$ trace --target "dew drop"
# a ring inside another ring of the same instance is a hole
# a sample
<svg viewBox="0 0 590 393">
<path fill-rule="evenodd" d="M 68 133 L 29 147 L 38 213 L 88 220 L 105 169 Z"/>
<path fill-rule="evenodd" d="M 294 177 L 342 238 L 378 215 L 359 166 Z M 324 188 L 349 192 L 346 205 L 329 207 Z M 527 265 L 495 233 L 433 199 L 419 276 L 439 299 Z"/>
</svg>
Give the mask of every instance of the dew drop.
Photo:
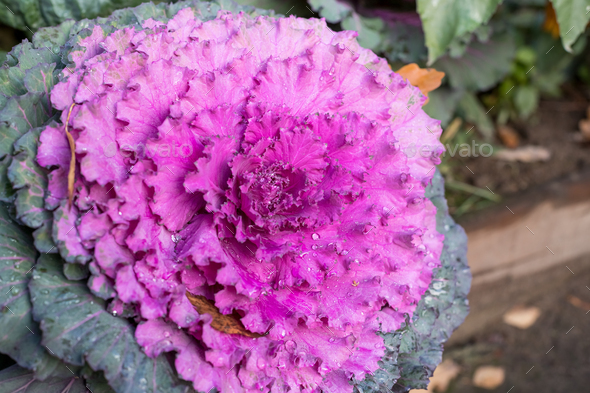
<svg viewBox="0 0 590 393">
<path fill-rule="evenodd" d="M 322 364 L 319 369 L 320 373 L 322 374 L 326 374 L 332 371 L 331 368 L 324 364 Z"/>
<path fill-rule="evenodd" d="M 288 340 L 285 344 L 285 349 L 290 353 L 294 353 L 294 352 L 297 347 L 297 346 L 296 342 L 292 340 Z"/>
<path fill-rule="evenodd" d="M 315 233 L 313 233 L 311 237 L 312 237 L 313 240 L 319 240 L 320 238 L 319 234 Z"/>
<path fill-rule="evenodd" d="M 261 370 L 265 369 L 266 365 L 266 361 L 262 358 L 258 358 L 257 363 L 257 367 Z"/>
</svg>

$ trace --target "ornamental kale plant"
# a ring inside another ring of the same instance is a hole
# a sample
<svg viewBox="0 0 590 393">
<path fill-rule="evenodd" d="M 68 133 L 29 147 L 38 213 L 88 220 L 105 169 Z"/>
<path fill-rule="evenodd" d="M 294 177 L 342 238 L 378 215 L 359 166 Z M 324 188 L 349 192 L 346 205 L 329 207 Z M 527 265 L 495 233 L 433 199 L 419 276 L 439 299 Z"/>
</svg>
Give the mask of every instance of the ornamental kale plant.
<svg viewBox="0 0 590 393">
<path fill-rule="evenodd" d="M 0 348 L 20 365 L 0 373 L 13 392 L 26 385 L 122 392 L 376 392 L 424 387 L 441 357 L 443 343 L 466 315 L 470 276 L 465 261 L 466 237 L 447 214 L 441 177 L 435 169 L 442 151 L 440 123 L 421 110 L 427 97 L 372 52 L 359 46 L 352 31 L 332 32 L 323 20 L 281 17 L 231 3 L 191 2 L 123 9 L 106 18 L 41 29 L 32 39 L 12 49 L 2 71 L 0 120 L 2 125 L 2 201 L 0 325 L 5 333 Z M 430 154 L 404 155 L 409 144 L 428 145 Z"/>
</svg>

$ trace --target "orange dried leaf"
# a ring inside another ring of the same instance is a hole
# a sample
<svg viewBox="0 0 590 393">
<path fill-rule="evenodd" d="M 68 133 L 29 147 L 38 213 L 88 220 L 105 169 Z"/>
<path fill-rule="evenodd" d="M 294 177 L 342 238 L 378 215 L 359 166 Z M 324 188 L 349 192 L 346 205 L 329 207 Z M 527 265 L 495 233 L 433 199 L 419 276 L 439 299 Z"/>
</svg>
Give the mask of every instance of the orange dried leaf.
<svg viewBox="0 0 590 393">
<path fill-rule="evenodd" d="M 551 34 L 554 38 L 558 38 L 560 35 L 560 30 L 555 11 L 550 1 L 547 1 L 545 11 L 545 19 L 543 25 L 543 30 Z"/>
<path fill-rule="evenodd" d="M 499 138 L 506 147 L 513 149 L 519 146 L 520 142 L 520 138 L 518 134 L 512 127 L 506 126 L 499 126 L 497 130 Z"/>
<path fill-rule="evenodd" d="M 208 314 L 212 316 L 211 327 L 218 331 L 229 334 L 239 334 L 247 337 L 256 338 L 265 336 L 268 332 L 264 334 L 254 333 L 247 330 L 235 315 L 225 315 L 220 313 L 218 308 L 208 299 L 204 296 L 200 295 L 194 295 L 187 291 L 186 295 L 189 301 L 199 314 Z"/>
<path fill-rule="evenodd" d="M 406 65 L 395 72 L 407 79 L 410 84 L 419 88 L 423 94 L 427 96 L 429 92 L 433 91 L 440 86 L 445 73 L 431 68 L 422 69 L 414 63 Z"/>
<path fill-rule="evenodd" d="M 75 175 L 75 169 L 76 165 L 75 158 L 75 142 L 71 134 L 68 130 L 69 122 L 73 107 L 77 104 L 73 102 L 69 109 L 69 110 L 65 126 L 65 132 L 68 140 L 71 153 L 70 165 L 68 175 L 68 207 L 71 207 L 73 198 L 74 191 Z"/>
</svg>

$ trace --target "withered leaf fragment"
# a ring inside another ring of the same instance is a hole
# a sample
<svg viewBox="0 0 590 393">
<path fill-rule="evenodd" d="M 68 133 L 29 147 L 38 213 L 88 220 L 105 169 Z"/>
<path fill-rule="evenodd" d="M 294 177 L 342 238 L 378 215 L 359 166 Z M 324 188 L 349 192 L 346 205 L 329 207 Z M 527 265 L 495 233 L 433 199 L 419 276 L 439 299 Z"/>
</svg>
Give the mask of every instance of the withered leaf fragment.
<svg viewBox="0 0 590 393">
<path fill-rule="evenodd" d="M 75 151 L 75 142 L 72 135 L 68 130 L 68 127 L 72 110 L 76 103 L 72 103 L 69 110 L 65 126 L 65 131 L 69 144 L 71 155 L 69 170 L 68 175 L 68 207 L 71 207 L 73 198 L 74 191 L 75 175 L 76 162 Z"/>
<path fill-rule="evenodd" d="M 254 338 L 262 337 L 269 333 L 262 334 L 251 332 L 246 329 L 236 315 L 225 315 L 220 313 L 218 308 L 208 299 L 204 296 L 200 295 L 194 295 L 187 291 L 186 295 L 189 301 L 199 314 L 210 314 L 212 317 L 211 327 L 218 331 L 230 334 L 239 334 L 243 336 Z"/>
</svg>

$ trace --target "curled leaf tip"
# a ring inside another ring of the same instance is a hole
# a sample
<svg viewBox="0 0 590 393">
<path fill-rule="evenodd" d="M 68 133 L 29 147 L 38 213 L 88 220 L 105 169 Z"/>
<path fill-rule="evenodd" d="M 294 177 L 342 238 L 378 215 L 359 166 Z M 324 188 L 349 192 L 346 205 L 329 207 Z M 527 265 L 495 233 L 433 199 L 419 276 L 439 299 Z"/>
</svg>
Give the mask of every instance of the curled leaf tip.
<svg viewBox="0 0 590 393">
<path fill-rule="evenodd" d="M 69 144 L 71 152 L 70 164 L 69 168 L 68 177 L 68 207 L 71 208 L 73 197 L 74 192 L 75 172 L 76 163 L 75 156 L 75 142 L 71 134 L 68 129 L 71 114 L 74 107 L 76 104 L 75 102 L 70 105 L 65 126 L 65 131 Z"/>
<path fill-rule="evenodd" d="M 428 93 L 440 87 L 442 80 L 445 76 L 445 72 L 438 71 L 432 68 L 421 69 L 417 64 L 412 63 L 402 67 L 395 72 L 409 80 L 410 84 L 419 88 L 422 93 L 428 97 Z"/>
</svg>

